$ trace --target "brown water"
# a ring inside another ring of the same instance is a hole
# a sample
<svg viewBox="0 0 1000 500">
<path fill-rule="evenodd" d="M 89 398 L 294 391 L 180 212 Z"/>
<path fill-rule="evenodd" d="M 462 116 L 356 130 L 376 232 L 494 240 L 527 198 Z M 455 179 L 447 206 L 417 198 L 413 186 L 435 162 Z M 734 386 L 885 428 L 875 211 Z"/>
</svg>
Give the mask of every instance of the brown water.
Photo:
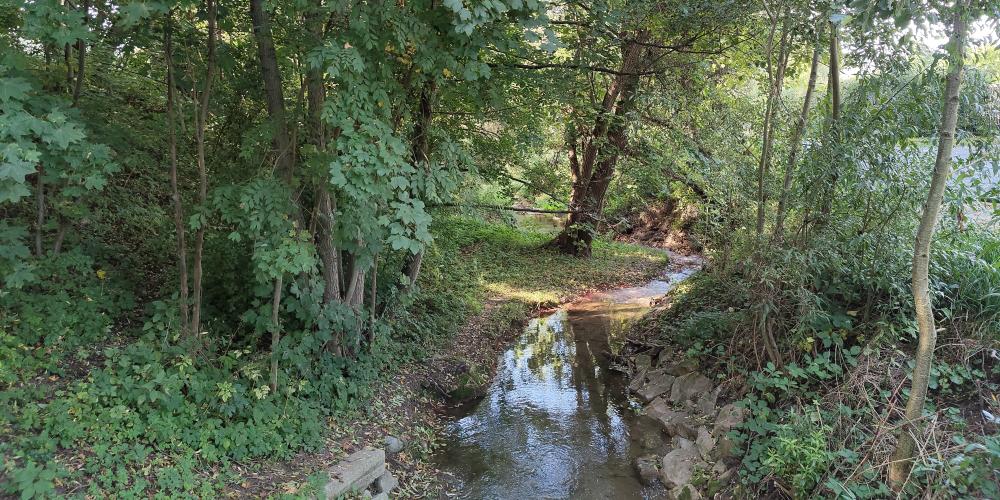
<svg viewBox="0 0 1000 500">
<path fill-rule="evenodd" d="M 436 457 L 439 467 L 453 478 L 460 498 L 519 499 L 553 499 L 662 498 L 663 491 L 642 486 L 632 466 L 634 458 L 663 448 L 662 433 L 654 423 L 637 417 L 638 406 L 628 398 L 625 376 L 610 369 L 613 356 L 623 346 L 628 323 L 649 309 L 651 300 L 664 295 L 701 265 L 697 259 L 672 256 L 672 269 L 646 285 L 592 295 L 552 313 L 532 320 L 514 346 L 502 355 L 496 377 L 485 396 L 478 404 L 461 410 L 446 430 L 445 444 Z"/>
</svg>

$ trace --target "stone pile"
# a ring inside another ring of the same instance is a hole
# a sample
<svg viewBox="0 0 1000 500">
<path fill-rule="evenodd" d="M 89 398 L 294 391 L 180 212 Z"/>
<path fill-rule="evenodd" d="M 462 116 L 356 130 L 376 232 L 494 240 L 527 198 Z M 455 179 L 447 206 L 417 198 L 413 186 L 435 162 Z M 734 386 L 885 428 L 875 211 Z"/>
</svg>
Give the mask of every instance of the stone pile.
<svg viewBox="0 0 1000 500">
<path fill-rule="evenodd" d="M 654 367 L 650 356 L 641 354 L 635 357 L 636 374 L 628 389 L 646 404 L 642 412 L 645 417 L 654 420 L 671 440 L 670 450 L 664 455 L 648 455 L 638 458 L 634 465 L 641 479 L 648 484 L 659 482 L 665 486 L 674 498 L 695 500 L 713 495 L 732 480 L 736 472 L 733 456 L 733 444 L 727 436 L 728 432 L 743 421 L 743 410 L 732 403 L 717 407 L 720 389 L 707 377 L 697 371 L 699 365 L 691 359 L 673 363 L 661 355 Z"/>
<path fill-rule="evenodd" d="M 398 486 L 398 481 L 386 467 L 385 457 L 387 450 L 390 454 L 399 452 L 405 444 L 397 438 L 390 436 L 386 440 L 386 450 L 370 448 L 365 448 L 354 453 L 329 469 L 329 480 L 325 487 L 325 497 L 329 500 L 340 498 L 350 494 L 377 500 L 388 500 L 390 492 Z"/>
</svg>

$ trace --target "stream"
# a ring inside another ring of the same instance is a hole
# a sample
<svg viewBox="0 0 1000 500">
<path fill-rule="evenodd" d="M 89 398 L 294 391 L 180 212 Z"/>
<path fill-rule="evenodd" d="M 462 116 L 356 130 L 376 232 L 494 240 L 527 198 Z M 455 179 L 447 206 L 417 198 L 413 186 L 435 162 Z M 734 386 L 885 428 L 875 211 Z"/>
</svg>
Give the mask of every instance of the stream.
<svg viewBox="0 0 1000 500">
<path fill-rule="evenodd" d="M 638 405 L 629 399 L 626 376 L 610 368 L 613 357 L 623 346 L 629 323 L 649 310 L 653 300 L 664 295 L 700 268 L 701 258 L 671 254 L 670 267 L 660 276 L 645 285 L 592 294 L 543 316 L 532 319 L 512 347 L 502 354 L 496 376 L 482 401 L 460 408 L 447 426 L 443 446 L 435 457 L 439 468 L 451 477 L 460 498 L 556 499 L 663 498 L 664 490 L 644 487 L 633 467 L 633 459 L 663 445 L 663 434 L 656 423 L 637 416 Z"/>
</svg>

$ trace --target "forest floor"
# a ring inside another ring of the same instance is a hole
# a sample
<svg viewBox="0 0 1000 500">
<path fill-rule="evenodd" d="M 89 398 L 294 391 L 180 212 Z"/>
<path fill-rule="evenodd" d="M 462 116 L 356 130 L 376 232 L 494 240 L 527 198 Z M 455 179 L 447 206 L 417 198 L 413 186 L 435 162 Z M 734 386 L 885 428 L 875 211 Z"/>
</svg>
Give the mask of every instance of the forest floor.
<svg viewBox="0 0 1000 500">
<path fill-rule="evenodd" d="M 366 446 L 384 448 L 387 435 L 397 437 L 407 445 L 401 452 L 387 457 L 388 468 L 401 480 L 396 498 L 421 498 L 442 496 L 441 474 L 431 459 L 439 433 L 447 419 L 445 412 L 448 401 L 474 398 L 493 378 L 499 354 L 509 347 L 529 318 L 592 292 L 643 283 L 662 272 L 668 260 L 666 252 L 638 245 L 601 241 L 596 241 L 592 259 L 570 258 L 544 246 L 552 232 L 532 221 L 522 221 L 518 228 L 454 218 L 447 227 L 456 233 L 438 237 L 438 250 L 428 255 L 422 294 L 444 293 L 448 285 L 464 288 L 470 298 L 470 312 L 459 319 L 455 332 L 432 347 L 423 362 L 400 367 L 397 373 L 378 384 L 370 404 L 349 414 L 341 414 L 330 420 L 326 443 L 316 452 L 303 452 L 286 461 L 272 461 L 233 467 L 239 479 L 232 496 L 306 497 L 320 489 L 326 480 L 325 470 L 349 454 Z"/>
</svg>

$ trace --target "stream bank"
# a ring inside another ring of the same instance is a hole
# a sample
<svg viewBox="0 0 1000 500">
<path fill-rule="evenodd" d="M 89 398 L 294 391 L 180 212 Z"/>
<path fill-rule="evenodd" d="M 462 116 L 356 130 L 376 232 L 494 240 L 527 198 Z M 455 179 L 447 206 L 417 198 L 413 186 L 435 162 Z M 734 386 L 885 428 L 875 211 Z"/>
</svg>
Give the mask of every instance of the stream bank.
<svg viewBox="0 0 1000 500">
<path fill-rule="evenodd" d="M 386 451 L 386 466 L 400 482 L 392 498 L 434 498 L 444 493 L 441 471 L 431 459 L 448 414 L 441 394 L 452 394 L 463 386 L 473 391 L 492 380 L 499 354 L 509 347 L 530 317 L 595 292 L 643 283 L 661 273 L 668 259 L 664 251 L 633 245 L 596 240 L 592 258 L 582 259 L 562 255 L 543 246 L 552 236 L 540 231 L 455 217 L 442 220 L 438 242 L 426 258 L 412 321 L 430 321 L 443 333 L 415 362 L 396 363 L 392 375 L 376 383 L 364 406 L 328 419 L 326 439 L 314 452 L 300 452 L 285 460 L 234 465 L 239 485 L 232 495 L 257 497 L 281 495 L 306 498 L 323 490 L 327 470 L 350 454 L 367 447 L 388 448 L 387 435 L 399 440 L 400 449 Z"/>
</svg>

